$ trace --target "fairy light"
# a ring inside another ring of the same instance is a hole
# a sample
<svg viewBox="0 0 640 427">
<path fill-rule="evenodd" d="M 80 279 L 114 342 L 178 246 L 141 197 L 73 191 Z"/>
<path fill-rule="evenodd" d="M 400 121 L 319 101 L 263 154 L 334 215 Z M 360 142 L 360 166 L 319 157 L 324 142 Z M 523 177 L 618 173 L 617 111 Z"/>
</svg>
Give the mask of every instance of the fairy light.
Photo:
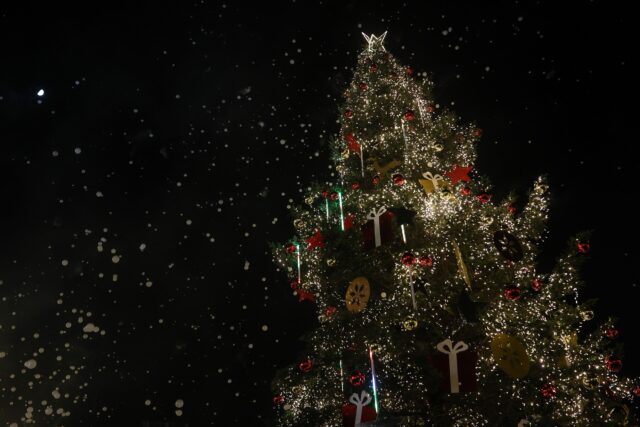
<svg viewBox="0 0 640 427">
<path fill-rule="evenodd" d="M 379 413 L 379 404 L 378 400 L 377 387 L 374 361 L 373 350 L 372 346 L 369 346 L 369 353 L 371 369 L 372 383 L 374 402 L 376 413 Z"/>
<path fill-rule="evenodd" d="M 335 140 L 333 147 L 337 159 L 335 180 L 342 184 L 338 193 L 341 230 L 345 230 L 344 209 L 355 214 L 355 228 L 324 248 L 305 251 L 305 289 L 317 296 L 317 311 L 324 316 L 320 327 L 310 332 L 309 345 L 313 353 L 327 355 L 325 362 L 314 367 L 318 375 L 303 373 L 294 366 L 276 381 L 289 406 L 280 425 L 336 425 L 346 390 L 343 359 L 338 360 L 346 345 L 362 345 L 367 331 L 357 331 L 345 322 L 345 316 L 325 316 L 326 306 L 334 304 L 346 314 L 346 307 L 336 304 L 336 291 L 343 293 L 341 286 L 360 275 L 365 276 L 381 271 L 389 272 L 381 284 L 384 291 L 371 298 L 364 310 L 347 316 L 376 333 L 375 341 L 386 351 L 375 351 L 384 380 L 385 410 L 398 412 L 431 398 L 435 390 L 427 389 L 423 365 L 410 361 L 402 351 L 413 337 L 410 331 L 397 327 L 409 310 L 422 331 L 440 331 L 452 337 L 473 323 L 481 336 L 490 339 L 500 333 L 516 335 L 535 367 L 524 381 L 514 381 L 501 371 L 482 340 L 467 343 L 477 351 L 479 362 L 475 369 L 479 394 L 491 393 L 492 407 L 470 394 L 464 405 L 432 405 L 425 410 L 429 419 L 451 420 L 451 426 L 496 425 L 496 417 L 516 417 L 516 410 L 529 414 L 544 413 L 573 425 L 598 425 L 624 419 L 624 413 L 611 413 L 606 394 L 593 392 L 606 380 L 613 394 L 623 399 L 633 398 L 633 381 L 608 370 L 602 348 L 609 338 L 603 337 L 567 345 L 554 338 L 577 333 L 592 314 L 590 307 L 577 305 L 581 283 L 575 250 L 561 257 L 552 273 L 545 275 L 536 270 L 536 251 L 548 235 L 546 225 L 550 203 L 545 178 L 538 178 L 524 208 L 515 215 L 507 209 L 508 201 L 479 203 L 475 195 L 487 188 L 483 178 L 452 186 L 446 177 L 455 164 L 473 166 L 476 162 L 475 126 L 462 125 L 454 113 L 430 114 L 431 84 L 425 80 L 419 86 L 391 56 L 384 56 L 380 37 L 372 37 L 368 49 L 361 54 L 348 95 L 349 116 L 341 119 L 342 128 L 357 135 L 361 148 L 360 157 L 343 158 L 344 140 Z M 396 241 L 384 242 L 372 252 L 359 251 L 357 229 L 367 222 L 366 213 L 381 206 L 405 207 L 417 212 L 412 231 L 411 251 L 433 258 L 433 267 L 407 267 L 398 262 L 389 270 L 389 260 L 398 259 L 406 250 L 408 228 L 401 224 Z M 456 307 L 458 295 L 464 286 L 452 241 L 456 240 L 474 288 L 493 300 L 480 311 L 475 322 L 465 318 L 454 320 L 445 311 Z M 327 227 L 322 215 L 322 203 L 315 195 L 316 207 L 293 207 L 298 242 Z M 500 256 L 492 242 L 497 223 L 516 236 L 525 250 L 525 258 L 515 264 Z M 399 166 L 411 178 L 427 172 L 444 177 L 448 193 L 437 187 L 430 193 L 412 178 L 399 186 L 390 180 Z M 380 180 L 376 185 L 367 185 L 363 155 L 364 144 Z M 279 264 L 295 275 L 292 254 L 282 250 L 274 255 Z M 373 347 L 367 344 L 370 357 L 374 406 L 379 409 Z M 551 385 L 561 392 L 546 401 L 530 384 Z M 527 292 L 527 297 L 514 302 L 503 295 L 508 284 Z M 397 117 L 417 101 L 420 117 L 413 120 Z M 544 277 L 542 289 L 531 290 L 531 279 Z M 393 159 L 405 160 L 382 173 L 379 169 Z M 424 282 L 424 296 L 417 306 L 416 286 Z M 314 402 L 314 415 L 321 418 L 309 420 L 309 402 Z M 300 247 L 296 245 L 299 281 L 301 277 Z M 560 367 L 558 359 L 564 355 L 572 367 Z M 340 387 L 332 380 L 324 382 L 318 378 L 334 378 L 340 374 Z M 413 310 L 407 308 L 409 284 Z M 362 184 L 358 190 L 350 191 L 353 182 Z M 329 200 L 325 200 L 326 217 L 329 221 Z M 365 90 L 357 88 L 360 81 L 369 85 Z M 348 258 L 351 262 L 347 268 L 340 265 Z M 322 190 L 311 188 L 316 195 Z"/>
</svg>

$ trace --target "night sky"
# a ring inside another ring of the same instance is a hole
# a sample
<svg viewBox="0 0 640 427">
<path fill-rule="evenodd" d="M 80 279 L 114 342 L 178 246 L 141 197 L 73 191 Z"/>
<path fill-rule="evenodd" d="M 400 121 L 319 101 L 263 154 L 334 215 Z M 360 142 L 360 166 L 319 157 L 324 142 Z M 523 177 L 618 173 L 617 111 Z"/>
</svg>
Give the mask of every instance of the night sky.
<svg viewBox="0 0 640 427">
<path fill-rule="evenodd" d="M 557 1 L 441 2 L 358 1 L 296 2 L 91 2 L 66 6 L 56 1 L 0 7 L 0 199 L 2 203 L 0 274 L 0 423 L 7 426 L 30 413 L 38 425 L 92 426 L 199 425 L 272 425 L 270 381 L 276 369 L 297 360 L 301 346 L 298 337 L 318 323 L 312 302 L 297 302 L 286 278 L 271 261 L 269 242 L 285 242 L 294 233 L 287 207 L 301 201 L 309 183 L 331 179 L 328 142 L 338 131 L 339 106 L 364 42 L 361 32 L 380 34 L 388 29 L 385 46 L 403 64 L 433 76 L 437 102 L 484 129 L 476 168 L 494 182 L 494 201 L 514 190 L 523 197 L 538 175 L 548 173 L 551 183 L 550 233 L 540 263 L 547 270 L 576 231 L 593 230 L 591 261 L 586 264 L 581 300 L 598 297 L 595 322 L 617 315 L 626 351 L 624 375 L 640 374 L 640 346 L 636 340 L 638 240 L 636 207 L 637 185 L 635 88 L 630 65 L 634 50 L 631 4 L 587 0 L 559 6 Z"/>
</svg>

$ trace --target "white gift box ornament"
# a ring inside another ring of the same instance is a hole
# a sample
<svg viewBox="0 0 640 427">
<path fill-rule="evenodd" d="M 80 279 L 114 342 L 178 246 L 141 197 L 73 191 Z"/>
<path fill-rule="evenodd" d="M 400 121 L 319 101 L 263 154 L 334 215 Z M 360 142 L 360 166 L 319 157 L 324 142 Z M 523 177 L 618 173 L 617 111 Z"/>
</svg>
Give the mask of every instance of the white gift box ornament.
<svg viewBox="0 0 640 427">
<path fill-rule="evenodd" d="M 380 218 L 387 210 L 384 205 L 376 210 L 375 207 L 367 216 L 367 220 L 373 220 L 374 236 L 375 247 L 379 247 L 382 243 L 381 238 L 380 222 Z"/>
<path fill-rule="evenodd" d="M 372 399 L 370 394 L 363 390 L 359 397 L 357 393 L 353 393 L 349 398 L 349 402 L 355 405 L 356 407 L 355 422 L 354 427 L 357 427 L 361 425 L 362 415 L 362 411 L 364 407 L 371 403 Z"/>
<path fill-rule="evenodd" d="M 468 345 L 462 341 L 459 341 L 454 345 L 450 339 L 446 339 L 436 345 L 437 350 L 443 353 L 448 354 L 449 358 L 450 383 L 451 393 L 459 393 L 460 391 L 459 385 L 458 360 L 457 354 L 468 349 Z"/>
</svg>

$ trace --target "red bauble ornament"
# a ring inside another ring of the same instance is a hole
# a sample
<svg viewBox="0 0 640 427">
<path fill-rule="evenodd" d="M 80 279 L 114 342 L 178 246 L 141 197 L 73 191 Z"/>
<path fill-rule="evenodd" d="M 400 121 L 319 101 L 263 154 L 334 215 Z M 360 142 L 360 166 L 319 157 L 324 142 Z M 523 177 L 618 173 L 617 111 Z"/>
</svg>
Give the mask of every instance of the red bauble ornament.
<svg viewBox="0 0 640 427">
<path fill-rule="evenodd" d="M 301 371 L 306 373 L 310 371 L 313 367 L 313 362 L 311 359 L 308 359 L 304 360 L 299 363 L 299 368 Z"/>
<path fill-rule="evenodd" d="M 351 118 L 353 116 L 353 112 L 351 110 L 347 110 L 344 112 L 344 116 L 347 118 Z"/>
<path fill-rule="evenodd" d="M 415 119 L 415 115 L 413 111 L 411 110 L 407 110 L 404 115 L 405 120 L 410 121 L 414 120 Z"/>
<path fill-rule="evenodd" d="M 612 372 L 619 372 L 622 368 L 622 361 L 618 358 L 614 356 L 609 356 L 605 359 L 606 361 L 606 365 L 608 370 Z"/>
<path fill-rule="evenodd" d="M 273 401 L 274 405 L 281 405 L 283 404 L 285 400 L 283 396 L 279 395 L 273 397 Z"/>
<path fill-rule="evenodd" d="M 586 242 L 579 242 L 577 246 L 580 253 L 588 253 L 590 250 L 590 244 Z"/>
<path fill-rule="evenodd" d="M 636 397 L 640 397 L 640 386 L 635 386 L 632 390 L 632 392 Z"/>
<path fill-rule="evenodd" d="M 360 189 L 360 183 L 356 182 L 353 182 L 351 186 L 353 190 L 357 190 Z"/>
<path fill-rule="evenodd" d="M 362 386 L 365 382 L 366 377 L 363 373 L 359 371 L 356 371 L 350 376 L 349 381 L 353 386 L 358 387 Z"/>
<path fill-rule="evenodd" d="M 394 184 L 400 186 L 404 185 L 406 181 L 403 175 L 401 174 L 394 174 L 392 178 Z"/>
<path fill-rule="evenodd" d="M 286 246 L 286 252 L 291 254 L 296 253 L 297 249 L 297 247 L 296 245 L 292 243 L 288 243 Z"/>
<path fill-rule="evenodd" d="M 368 86 L 366 83 L 362 82 L 358 84 L 358 86 L 360 90 L 367 90 Z"/>
<path fill-rule="evenodd" d="M 406 266 L 410 266 L 414 264 L 416 260 L 415 256 L 412 254 L 408 252 L 402 256 L 402 264 Z"/>
<path fill-rule="evenodd" d="M 507 299 L 512 300 L 517 300 L 521 297 L 521 292 L 519 288 L 513 285 L 510 285 L 505 289 L 504 294 Z"/>
<path fill-rule="evenodd" d="M 426 108 L 426 111 L 427 113 L 431 113 L 435 111 L 435 108 L 433 104 L 428 104 Z"/>
<path fill-rule="evenodd" d="M 552 398 L 556 396 L 557 390 L 556 386 L 552 384 L 545 384 L 541 389 L 540 391 L 543 397 L 548 398 Z"/>
<path fill-rule="evenodd" d="M 431 257 L 425 256 L 427 257 L 420 257 L 418 263 L 419 261 L 420 266 L 425 267 L 432 267 L 433 265 L 433 260 Z"/>
<path fill-rule="evenodd" d="M 334 201 L 338 200 L 339 196 L 337 192 L 333 192 L 330 194 L 330 198 L 333 202 Z"/>
<path fill-rule="evenodd" d="M 605 335 L 609 338 L 612 339 L 616 338 L 619 334 L 619 331 L 616 329 L 612 327 L 610 327 L 605 331 Z"/>
<path fill-rule="evenodd" d="M 532 281 L 531 286 L 534 291 L 540 291 L 542 288 L 544 284 L 542 280 L 537 278 Z"/>
<path fill-rule="evenodd" d="M 468 187 L 464 187 L 460 189 L 461 194 L 465 196 L 467 196 L 471 194 L 471 189 Z"/>
<path fill-rule="evenodd" d="M 479 203 L 485 204 L 490 201 L 491 197 L 491 195 L 486 193 L 483 193 L 476 196 L 477 200 L 481 202 Z"/>
<path fill-rule="evenodd" d="M 375 72 L 379 69 L 378 68 L 377 64 L 373 63 L 370 66 L 370 70 L 371 72 Z"/>
<path fill-rule="evenodd" d="M 323 198 L 326 199 L 328 198 L 329 194 L 329 192 L 328 191 L 324 191 L 321 193 Z"/>
<path fill-rule="evenodd" d="M 514 215 L 517 211 L 516 207 L 512 204 L 510 204 L 507 209 L 508 209 L 508 212 L 513 215 L 513 213 Z"/>
<path fill-rule="evenodd" d="M 326 308 L 325 313 L 327 317 L 331 317 L 335 314 L 337 310 L 336 307 L 332 306 L 330 306 Z"/>
<path fill-rule="evenodd" d="M 474 137 L 479 138 L 482 136 L 483 132 L 484 131 L 480 128 L 476 128 L 472 133 Z"/>
<path fill-rule="evenodd" d="M 406 73 L 410 76 L 414 74 L 414 69 L 411 67 L 407 67 L 406 69 Z"/>
</svg>

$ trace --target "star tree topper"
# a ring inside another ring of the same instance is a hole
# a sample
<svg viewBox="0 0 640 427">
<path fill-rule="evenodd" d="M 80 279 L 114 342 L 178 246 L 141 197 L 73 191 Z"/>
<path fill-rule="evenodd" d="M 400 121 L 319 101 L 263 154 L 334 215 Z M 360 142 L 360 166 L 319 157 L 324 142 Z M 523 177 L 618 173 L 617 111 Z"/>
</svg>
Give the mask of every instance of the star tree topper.
<svg viewBox="0 0 640 427">
<path fill-rule="evenodd" d="M 382 49 L 382 50 L 386 52 L 386 50 L 384 47 L 383 43 L 385 38 L 387 34 L 386 30 L 382 35 L 378 36 L 372 34 L 369 36 L 364 33 L 362 33 L 363 37 L 364 37 L 368 44 L 368 51 L 371 52 L 376 45 L 379 45 Z"/>
</svg>

